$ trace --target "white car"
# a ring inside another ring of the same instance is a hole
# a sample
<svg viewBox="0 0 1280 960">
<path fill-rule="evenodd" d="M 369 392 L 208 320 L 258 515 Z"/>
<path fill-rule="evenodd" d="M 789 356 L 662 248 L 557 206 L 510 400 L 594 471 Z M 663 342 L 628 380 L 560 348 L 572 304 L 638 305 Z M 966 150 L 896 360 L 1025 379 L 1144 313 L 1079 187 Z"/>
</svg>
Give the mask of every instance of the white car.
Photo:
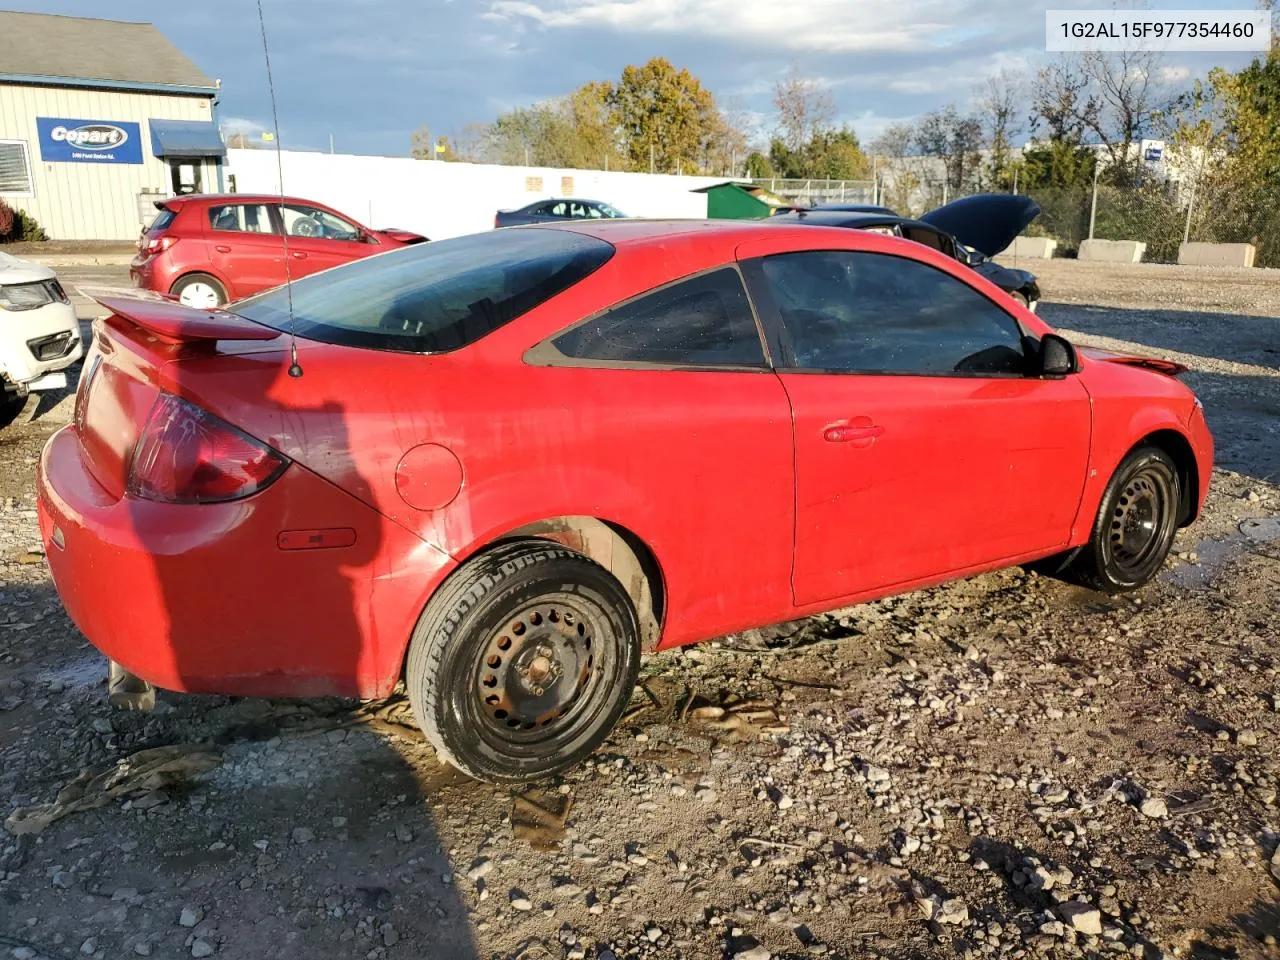
<svg viewBox="0 0 1280 960">
<path fill-rule="evenodd" d="M 80 359 L 83 351 L 76 311 L 51 268 L 0 253 L 0 429 L 8 425 L 21 413 L 29 393 L 66 388 L 67 382 L 66 369 Z"/>
</svg>

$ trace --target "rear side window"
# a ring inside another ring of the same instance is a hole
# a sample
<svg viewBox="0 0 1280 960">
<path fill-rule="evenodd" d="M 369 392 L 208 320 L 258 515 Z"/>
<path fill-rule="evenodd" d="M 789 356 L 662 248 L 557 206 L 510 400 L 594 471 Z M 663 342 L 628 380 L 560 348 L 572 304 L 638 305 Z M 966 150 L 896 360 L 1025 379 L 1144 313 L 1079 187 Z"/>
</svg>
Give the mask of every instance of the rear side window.
<svg viewBox="0 0 1280 960">
<path fill-rule="evenodd" d="M 739 274 L 735 269 L 727 268 L 687 279 L 642 296 L 576 326 L 554 338 L 552 344 L 562 356 L 576 359 L 670 365 L 709 366 L 764 366 L 765 359 L 755 320 Z"/>
<path fill-rule="evenodd" d="M 168 208 L 161 207 L 146 229 L 146 232 L 157 232 L 168 228 L 176 218 L 176 213 Z"/>
<path fill-rule="evenodd" d="M 447 352 L 469 345 L 581 281 L 609 260 L 615 251 L 611 244 L 581 234 L 535 228 L 518 231 L 496 231 L 421 244 L 358 261 L 293 282 L 292 297 L 297 334 L 321 342 L 413 353 Z M 281 287 L 230 306 L 233 313 L 286 332 L 290 325 L 288 289 Z"/>
<path fill-rule="evenodd" d="M 208 216 L 211 229 L 215 231 L 260 233 L 277 233 L 270 215 L 269 205 L 263 204 L 223 204 L 208 207 Z"/>
</svg>

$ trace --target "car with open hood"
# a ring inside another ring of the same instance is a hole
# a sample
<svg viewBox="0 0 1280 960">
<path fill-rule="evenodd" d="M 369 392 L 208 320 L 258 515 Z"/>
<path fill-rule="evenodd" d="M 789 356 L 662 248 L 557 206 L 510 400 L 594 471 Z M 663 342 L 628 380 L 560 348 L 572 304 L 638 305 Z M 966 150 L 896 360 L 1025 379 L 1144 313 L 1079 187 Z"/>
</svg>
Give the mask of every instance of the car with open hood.
<svg viewBox="0 0 1280 960">
<path fill-rule="evenodd" d="M 983 194 L 960 199 L 914 219 L 896 213 L 888 208 L 865 204 L 827 204 L 786 214 L 781 218 L 814 225 L 833 226 L 888 233 L 930 246 L 964 263 L 1034 310 L 1040 297 L 1039 283 L 1032 272 L 996 263 L 994 257 L 1008 248 L 1023 229 L 1039 215 L 1040 207 L 1028 196 L 1004 194 Z"/>
<path fill-rule="evenodd" d="M 72 423 L 47 441 L 37 471 L 39 528 L 54 582 L 73 621 L 109 659 L 121 698 L 159 688 L 232 695 L 385 697 L 403 681 L 419 723 L 443 760 L 482 780 L 517 783 L 562 772 L 602 744 L 630 702 L 642 655 L 1005 567 L 1042 560 L 1103 592 L 1135 591 L 1159 573 L 1179 528 L 1195 521 L 1208 490 L 1214 446 L 1199 402 L 1169 364 L 1081 351 L 982 276 L 936 248 L 870 232 L 770 220 L 603 220 L 497 230 L 421 245 L 339 267 L 218 310 L 199 311 L 165 299 L 99 295 L 109 315 L 97 321 Z"/>
<path fill-rule="evenodd" d="M 138 240 L 138 251 L 129 270 L 135 287 L 174 296 L 187 307 L 213 308 L 344 263 L 426 241 L 423 235 L 395 228 L 373 230 L 318 202 L 275 195 L 181 195 L 155 203 L 157 213 Z"/>
<path fill-rule="evenodd" d="M 52 268 L 0 252 L 0 429 L 12 423 L 21 412 L 30 393 L 61 389 L 67 386 L 66 369 L 80 359 L 83 350 L 76 311 Z"/>
</svg>

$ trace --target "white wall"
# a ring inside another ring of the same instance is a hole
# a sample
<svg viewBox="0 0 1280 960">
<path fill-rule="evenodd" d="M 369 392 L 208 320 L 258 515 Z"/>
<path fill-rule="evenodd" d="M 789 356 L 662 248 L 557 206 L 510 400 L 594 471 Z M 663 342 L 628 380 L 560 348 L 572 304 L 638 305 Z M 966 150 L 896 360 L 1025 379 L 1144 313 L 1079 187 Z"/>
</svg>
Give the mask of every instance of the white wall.
<svg viewBox="0 0 1280 960">
<path fill-rule="evenodd" d="M 0 140 L 25 142 L 34 186 L 30 193 L 3 195 L 7 203 L 35 218 L 53 240 L 136 240 L 142 227 L 139 194 L 155 192 L 155 200 L 172 194 L 170 166 L 153 155 L 148 120 L 210 121 L 212 100 L 210 96 L 145 94 L 106 90 L 0 84 Z M 41 157 L 36 116 L 59 117 L 140 124 L 143 163 L 43 162 Z M 217 165 L 208 161 L 202 171 L 204 191 L 217 191 Z M 149 202 L 144 213 L 148 221 L 155 213 Z"/>
<path fill-rule="evenodd" d="M 706 195 L 689 191 L 725 180 L 718 178 L 457 163 L 400 158 L 284 151 L 282 157 L 285 194 L 324 203 L 374 229 L 393 227 L 419 232 L 434 240 L 492 229 L 496 210 L 518 208 L 542 198 L 569 196 L 605 201 L 630 216 L 700 218 L 707 216 Z M 226 174 L 235 178 L 235 191 L 242 193 L 279 193 L 276 152 L 263 149 L 229 149 Z"/>
</svg>

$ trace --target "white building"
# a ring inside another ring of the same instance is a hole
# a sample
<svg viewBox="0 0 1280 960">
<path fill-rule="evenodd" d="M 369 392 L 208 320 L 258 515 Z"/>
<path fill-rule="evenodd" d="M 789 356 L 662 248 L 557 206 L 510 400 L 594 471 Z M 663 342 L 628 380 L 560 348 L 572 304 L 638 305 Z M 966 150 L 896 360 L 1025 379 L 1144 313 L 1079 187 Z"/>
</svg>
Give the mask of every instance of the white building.
<svg viewBox="0 0 1280 960">
<path fill-rule="evenodd" d="M 217 128 L 218 82 L 210 79 L 150 24 L 0 11 L 0 199 L 35 218 L 53 240 L 133 240 L 154 214 L 153 200 L 174 194 L 222 190 L 225 149 Z"/>
</svg>

